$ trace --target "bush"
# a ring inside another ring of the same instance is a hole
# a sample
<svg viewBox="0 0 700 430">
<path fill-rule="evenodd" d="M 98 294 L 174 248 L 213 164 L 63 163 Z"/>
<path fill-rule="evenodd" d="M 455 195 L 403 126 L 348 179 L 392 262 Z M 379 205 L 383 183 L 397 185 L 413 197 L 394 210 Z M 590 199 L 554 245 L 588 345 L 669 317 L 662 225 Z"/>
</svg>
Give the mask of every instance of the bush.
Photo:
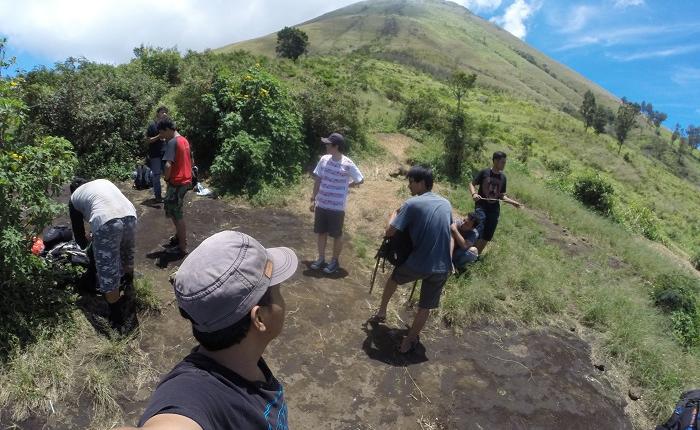
<svg viewBox="0 0 700 430">
<path fill-rule="evenodd" d="M 330 87 L 320 83 L 315 83 L 299 95 L 298 100 L 303 119 L 304 140 L 310 157 L 316 157 L 321 150 L 320 138 L 325 137 L 334 132 L 342 133 L 346 140 L 346 152 L 360 152 L 369 148 L 366 125 L 362 117 L 361 104 L 357 97 L 348 91 L 334 87 Z"/>
<path fill-rule="evenodd" d="M 135 57 L 134 62 L 140 65 L 144 72 L 155 78 L 160 79 L 173 86 L 180 83 L 180 66 L 181 58 L 179 53 L 176 48 L 166 49 L 141 46 L 133 50 Z"/>
<path fill-rule="evenodd" d="M 603 178 L 597 172 L 588 171 L 573 179 L 573 194 L 575 198 L 588 207 L 604 215 L 609 215 L 612 211 L 614 199 L 614 189 L 612 185 Z"/>
<path fill-rule="evenodd" d="M 135 159 L 146 151 L 143 141 L 145 127 L 153 113 L 153 109 L 166 89 L 165 83 L 146 74 L 136 64 L 113 66 L 93 63 L 83 60 L 69 59 L 51 71 L 42 69 L 28 73 L 22 86 L 23 97 L 29 108 L 28 118 L 22 130 L 21 141 L 32 142 L 44 135 L 53 135 L 63 137 L 72 143 L 79 160 L 78 173 L 87 177 L 93 177 L 116 174 L 122 178 L 132 170 Z"/>
<path fill-rule="evenodd" d="M 448 129 L 447 106 L 433 93 L 423 92 L 417 96 L 406 101 L 399 120 L 398 125 L 398 129 L 421 129 L 433 133 L 444 133 Z"/>
<path fill-rule="evenodd" d="M 691 256 L 690 261 L 691 265 L 697 270 L 700 271 L 700 249 L 699 249 L 695 251 L 695 253 Z"/>
<path fill-rule="evenodd" d="M 697 279 L 684 274 L 670 273 L 659 276 L 654 283 L 654 288 L 653 292 L 655 303 L 658 307 L 670 314 L 672 327 L 674 336 L 681 345 L 689 348 L 700 343 L 700 311 L 697 297 L 700 292 L 700 286 Z"/>
<path fill-rule="evenodd" d="M 631 201 L 625 204 L 619 203 L 614 205 L 613 219 L 624 226 L 629 230 L 638 233 L 651 240 L 659 240 L 661 237 L 658 228 L 660 221 L 648 206 L 642 203 L 635 201 Z"/>
<path fill-rule="evenodd" d="M 470 118 L 464 113 L 458 110 L 451 119 L 450 126 L 445 141 L 445 172 L 448 178 L 454 181 L 459 180 L 462 174 L 463 163 L 465 156 L 465 148 L 469 140 Z"/>
<path fill-rule="evenodd" d="M 301 133 L 302 119 L 290 96 L 277 79 L 259 67 L 253 67 L 240 74 L 221 72 L 215 81 L 209 99 L 211 103 L 210 109 L 218 114 L 219 129 L 218 138 L 223 143 L 220 153 L 215 157 L 211 172 L 214 183 L 225 191 L 238 193 L 243 192 L 253 195 L 265 184 L 281 184 L 286 181 L 294 180 L 301 172 L 302 164 L 307 157 Z"/>
</svg>

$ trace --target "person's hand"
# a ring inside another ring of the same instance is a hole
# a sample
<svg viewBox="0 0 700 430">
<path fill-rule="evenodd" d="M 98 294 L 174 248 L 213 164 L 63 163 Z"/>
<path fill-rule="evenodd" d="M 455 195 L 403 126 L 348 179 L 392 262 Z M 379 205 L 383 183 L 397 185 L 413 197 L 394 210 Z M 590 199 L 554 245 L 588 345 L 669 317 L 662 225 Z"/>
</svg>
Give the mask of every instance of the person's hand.
<svg viewBox="0 0 700 430">
<path fill-rule="evenodd" d="M 88 242 L 92 241 L 92 238 L 93 236 L 91 232 L 87 232 L 89 233 L 86 233 L 85 237 Z"/>
<path fill-rule="evenodd" d="M 473 200 L 476 202 L 482 199 L 482 197 L 477 193 L 473 193 L 472 196 Z"/>
<path fill-rule="evenodd" d="M 312 203 L 309 208 L 310 212 L 314 212 L 315 210 L 315 203 Z"/>
<path fill-rule="evenodd" d="M 518 202 L 513 202 L 513 206 L 519 209 L 523 208 L 524 206 L 524 205 Z"/>
</svg>

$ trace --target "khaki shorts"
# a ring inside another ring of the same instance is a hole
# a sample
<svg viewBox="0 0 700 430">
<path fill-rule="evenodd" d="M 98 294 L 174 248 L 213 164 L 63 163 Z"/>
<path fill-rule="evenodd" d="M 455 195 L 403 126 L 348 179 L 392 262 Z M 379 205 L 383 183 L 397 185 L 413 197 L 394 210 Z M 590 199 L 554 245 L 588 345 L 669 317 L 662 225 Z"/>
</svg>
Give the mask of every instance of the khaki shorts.
<svg viewBox="0 0 700 430">
<path fill-rule="evenodd" d="M 190 184 L 178 185 L 173 185 L 168 182 L 164 203 L 165 215 L 170 218 L 174 218 L 176 220 L 181 220 L 183 217 L 183 212 L 184 198 L 187 192 L 191 188 Z"/>
<path fill-rule="evenodd" d="M 391 278 L 400 285 L 421 280 L 421 288 L 418 306 L 424 309 L 433 309 L 438 307 L 442 290 L 447 280 L 449 273 L 443 273 L 421 274 L 413 271 L 404 264 L 394 269 L 392 273 Z"/>
</svg>

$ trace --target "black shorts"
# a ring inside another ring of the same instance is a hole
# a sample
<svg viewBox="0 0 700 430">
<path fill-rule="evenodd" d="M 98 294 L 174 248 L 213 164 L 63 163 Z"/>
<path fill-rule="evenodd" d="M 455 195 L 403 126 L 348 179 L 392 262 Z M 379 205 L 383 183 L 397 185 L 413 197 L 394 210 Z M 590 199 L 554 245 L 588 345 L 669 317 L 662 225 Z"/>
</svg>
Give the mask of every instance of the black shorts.
<svg viewBox="0 0 700 430">
<path fill-rule="evenodd" d="M 334 238 L 341 237 L 344 223 L 344 218 L 345 212 L 332 210 L 316 207 L 314 211 L 315 212 L 314 225 L 314 232 L 318 234 L 327 234 Z"/>
<path fill-rule="evenodd" d="M 436 309 L 439 305 L 441 293 L 449 275 L 448 273 L 443 273 L 421 274 L 410 269 L 404 264 L 394 269 L 390 277 L 398 284 L 401 285 L 412 282 L 421 281 L 421 285 L 420 296 L 418 306 L 424 309 Z"/>
<path fill-rule="evenodd" d="M 480 219 L 480 223 L 477 229 L 479 232 L 479 239 L 482 239 L 486 241 L 491 241 L 497 228 L 500 214 L 500 206 L 495 209 L 490 209 L 486 210 L 482 207 L 478 206 L 475 210 Z"/>
</svg>

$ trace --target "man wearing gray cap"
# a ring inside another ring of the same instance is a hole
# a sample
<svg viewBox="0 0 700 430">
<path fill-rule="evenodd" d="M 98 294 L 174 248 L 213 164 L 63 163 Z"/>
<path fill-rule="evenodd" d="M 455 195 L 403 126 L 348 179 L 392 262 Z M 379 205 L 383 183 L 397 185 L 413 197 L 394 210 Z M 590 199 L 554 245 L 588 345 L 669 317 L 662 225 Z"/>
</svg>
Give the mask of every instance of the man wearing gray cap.
<svg viewBox="0 0 700 430">
<path fill-rule="evenodd" d="M 298 261 L 294 251 L 283 247 L 266 249 L 252 237 L 239 232 L 223 231 L 208 238 L 186 258 L 172 280 L 181 314 L 191 321 L 193 334 L 200 344 L 167 375 L 163 378 L 154 392 L 139 423 L 140 428 L 156 430 L 287 429 L 287 409 L 282 386 L 269 369 L 262 356 L 267 346 L 282 330 L 285 314 L 285 303 L 280 290 L 280 284 L 296 272 Z"/>
</svg>

